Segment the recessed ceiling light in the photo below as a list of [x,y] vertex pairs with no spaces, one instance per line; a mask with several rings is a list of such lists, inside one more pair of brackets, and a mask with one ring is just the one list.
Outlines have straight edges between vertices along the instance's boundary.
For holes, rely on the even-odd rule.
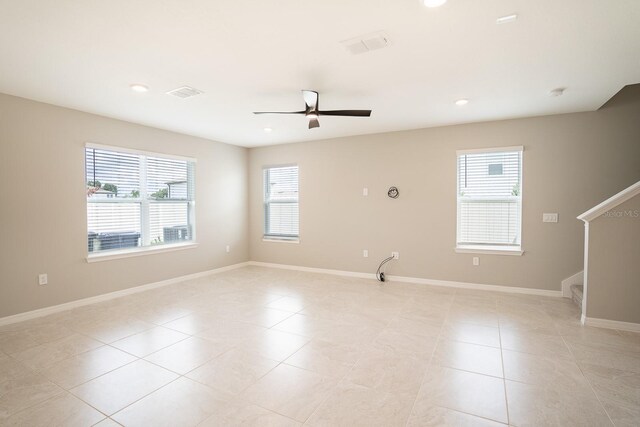
[[469,100],[467,99],[460,99],[454,102],[458,106],[463,106],[467,104],[468,104]]
[[149,88],[145,85],[141,84],[132,84],[131,86],[130,84],[130,89],[136,92],[141,93],[148,92]]
[[433,8],[441,6],[446,3],[447,0],[422,0],[423,3],[425,7]]
[[496,20],[497,25],[498,24],[503,24],[513,22],[517,20],[518,16],[517,14],[510,14],[512,15],[508,15],[500,17]]
[[264,130],[265,133],[270,133],[274,130],[273,129],[269,127],[265,127]]
[[565,88],[557,88],[552,90],[549,93],[550,96],[554,97],[558,97],[564,94]]

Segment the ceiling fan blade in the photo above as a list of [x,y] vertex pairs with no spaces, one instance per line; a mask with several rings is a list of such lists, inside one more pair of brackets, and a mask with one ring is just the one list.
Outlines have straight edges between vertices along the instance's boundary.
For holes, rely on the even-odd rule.
[[305,114],[305,111],[297,111],[295,112],[255,112],[252,114]]
[[309,129],[316,128],[320,127],[318,119],[310,119],[309,122]]
[[331,116],[341,116],[362,117],[370,117],[372,110],[330,110],[328,111],[318,111],[318,115]]
[[318,92],[307,90],[302,90],[304,100],[308,110],[313,111],[317,110],[318,108],[318,103],[319,97]]

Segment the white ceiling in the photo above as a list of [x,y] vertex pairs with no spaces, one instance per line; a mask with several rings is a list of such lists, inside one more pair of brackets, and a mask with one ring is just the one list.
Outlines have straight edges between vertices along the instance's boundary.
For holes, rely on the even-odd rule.
[[[427,9],[417,0],[43,0],[0,0],[0,92],[238,145],[253,146],[518,117],[596,110],[624,85],[640,82],[640,0],[450,0],[441,8]],[[308,131],[304,116],[253,116],[252,110],[303,110],[301,89],[319,90],[322,109],[373,109],[372,118],[320,117],[321,128]],[[383,29],[392,41],[391,47],[353,57],[338,42]],[[185,85],[204,90],[205,94],[183,101],[164,92]],[[515,23],[496,25],[496,18],[513,13],[520,15]],[[148,85],[150,92],[138,95],[128,88],[133,82]],[[547,93],[558,86],[568,88],[562,97],[552,98]],[[466,107],[457,107],[453,102],[461,97],[471,99]],[[263,132],[264,126],[274,128],[270,135]]]

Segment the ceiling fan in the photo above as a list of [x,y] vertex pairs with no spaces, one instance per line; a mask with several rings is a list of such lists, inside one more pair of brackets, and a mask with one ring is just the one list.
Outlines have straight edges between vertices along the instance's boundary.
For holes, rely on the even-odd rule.
[[309,90],[302,90],[303,96],[305,103],[305,110],[292,112],[254,112],[254,114],[304,114],[309,120],[309,129],[320,127],[318,119],[319,116],[336,116],[359,117],[370,117],[371,113],[371,110],[331,110],[325,111],[319,110],[319,96],[318,92]]

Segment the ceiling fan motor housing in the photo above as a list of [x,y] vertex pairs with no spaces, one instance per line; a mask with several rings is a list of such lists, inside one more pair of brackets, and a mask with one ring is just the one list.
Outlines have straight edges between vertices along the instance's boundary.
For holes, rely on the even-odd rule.
[[307,119],[309,119],[309,129],[320,127],[318,117],[321,115],[333,116],[360,117],[370,117],[371,113],[371,110],[341,110],[319,111],[319,96],[318,92],[309,90],[302,90],[303,97],[305,102],[305,111],[289,112],[254,112],[254,114],[304,114]]

